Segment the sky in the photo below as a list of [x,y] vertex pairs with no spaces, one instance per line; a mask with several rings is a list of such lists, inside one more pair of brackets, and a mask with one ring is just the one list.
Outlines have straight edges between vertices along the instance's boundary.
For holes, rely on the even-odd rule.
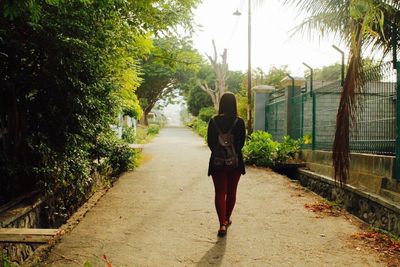
[[[303,77],[306,69],[302,62],[306,63],[315,69],[341,61],[341,55],[331,47],[333,43],[346,52],[346,47],[332,37],[324,40],[316,36],[312,39],[300,34],[292,35],[293,29],[303,21],[304,16],[299,16],[299,12],[294,8],[283,6],[282,0],[259,0],[264,4],[253,6],[252,12],[252,69],[259,67],[265,72],[272,66],[288,65],[290,73],[294,76]],[[227,59],[230,70],[236,70],[247,71],[248,15],[247,10],[248,0],[204,0],[194,12],[194,22],[200,26],[196,31],[193,37],[194,47],[203,55],[213,55],[212,39],[215,41],[218,54],[222,55],[223,49],[227,49]],[[179,112],[181,108],[180,104],[170,104],[162,111],[167,116],[169,125],[179,125]],[[232,15],[237,9],[241,12],[241,16]]]
[[[283,5],[281,0],[263,0],[263,4],[253,5],[252,14],[252,68],[261,67],[265,72],[272,66],[288,65],[291,74],[302,77],[306,67],[302,66],[302,61],[315,68],[340,62],[340,54],[332,48],[332,43],[346,52],[346,47],[332,37],[328,39],[322,39],[315,35],[313,40],[300,34],[292,35],[293,29],[303,21],[304,16],[299,16],[299,12],[295,8]],[[193,39],[195,48],[204,55],[213,55],[212,40],[215,40],[218,54],[222,54],[224,47],[228,52],[228,64],[230,70],[247,70],[247,38],[248,16],[247,10],[248,0],[204,0],[194,12],[194,21],[202,27],[196,31]],[[243,15],[239,16],[232,15],[237,8]]]

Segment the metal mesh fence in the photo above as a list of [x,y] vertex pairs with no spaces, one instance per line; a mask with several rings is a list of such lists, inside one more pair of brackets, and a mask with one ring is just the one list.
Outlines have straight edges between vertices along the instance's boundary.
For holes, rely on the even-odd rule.
[[353,126],[350,139],[350,146],[351,150],[361,152],[368,152],[380,154],[395,154],[396,108],[396,72],[390,62],[370,70],[365,73],[365,83],[359,96],[359,101],[360,105],[357,110],[356,122]]
[[266,107],[266,114],[265,119],[266,131],[272,134],[275,140],[282,141],[285,134],[285,125],[287,116],[285,107],[286,103],[285,96],[285,90],[281,89],[273,93],[270,98],[270,103]]
[[[336,123],[336,117],[342,89],[339,81],[335,81],[314,90],[313,94],[296,89],[289,99],[289,104],[287,108],[284,92],[280,91],[272,96],[269,103],[266,107],[266,130],[272,134],[275,140],[282,140],[283,135],[287,134],[296,139],[306,136],[311,137],[314,141],[314,149],[331,150],[334,138]],[[357,97],[359,105],[357,109],[355,123],[351,129],[350,138],[350,150],[359,152],[391,155],[395,154],[396,126],[396,73],[391,62],[387,62],[366,72],[364,78],[365,82],[361,92]],[[313,112],[315,117],[315,126],[312,119]]]
[[319,88],[314,92],[316,100],[315,102],[316,106],[316,126],[315,149],[326,150],[331,150],[334,138],[335,131],[336,125],[336,116],[339,104],[342,87],[339,80],[332,83],[323,87]]
[[[298,139],[304,136],[312,136],[312,99],[311,95],[307,92],[303,93],[299,90],[296,92],[294,92],[294,96],[290,98],[290,109],[288,133],[293,139]],[[304,147],[308,147],[310,145],[305,144]]]

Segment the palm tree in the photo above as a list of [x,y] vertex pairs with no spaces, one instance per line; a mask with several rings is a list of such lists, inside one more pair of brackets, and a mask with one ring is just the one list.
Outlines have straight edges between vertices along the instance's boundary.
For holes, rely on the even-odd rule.
[[350,52],[348,66],[348,71],[346,75],[340,100],[336,121],[336,129],[333,147],[333,154],[334,176],[335,180],[339,180],[341,185],[346,182],[349,176],[349,135],[350,129],[355,119],[358,103],[357,96],[363,85],[363,77],[362,54],[363,47],[370,46],[380,49],[386,54],[391,51],[393,34],[392,31],[400,26],[400,3],[396,0],[306,0],[302,1],[290,0],[286,0],[284,4],[289,4],[294,5],[307,14],[308,18],[296,29],[299,31],[306,31],[310,34],[316,33],[323,37],[325,35],[329,33],[333,33],[344,41],[348,46]]

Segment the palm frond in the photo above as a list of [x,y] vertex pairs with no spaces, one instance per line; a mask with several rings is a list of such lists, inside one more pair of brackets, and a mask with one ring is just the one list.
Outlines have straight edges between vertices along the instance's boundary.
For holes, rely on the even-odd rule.
[[385,0],[381,1],[385,4],[386,4],[390,6],[395,9],[400,10],[400,1],[398,0]]
[[[393,40],[393,30],[399,31],[400,27],[400,10],[395,9],[390,6],[386,6],[382,9],[384,20],[383,25],[376,25],[372,28],[379,34],[373,38],[366,38],[366,45],[372,45],[373,48],[380,49],[383,51],[384,55],[390,53],[393,46],[394,45]],[[399,43],[397,43],[397,46],[400,47]],[[396,39],[399,42],[400,38]],[[400,1],[399,4],[400,6]]]
[[306,15],[311,16],[328,13],[333,13],[335,12],[339,14],[344,12],[348,9],[349,1],[347,0],[307,0],[303,1],[291,0],[287,0],[283,1],[283,5],[292,5],[296,7],[303,13]]
[[[291,34],[292,36],[296,34],[303,34],[301,35],[307,34],[310,38],[316,33],[318,33],[318,37],[322,38],[332,33],[336,34],[340,38],[345,39],[341,33],[345,30],[344,25],[348,24],[345,19],[341,18],[337,13],[332,13],[328,14],[321,14],[306,18],[304,21],[293,29],[292,28]],[[337,23],[340,19],[343,23]]]
[[367,45],[371,45],[376,48],[381,48],[386,54],[390,51],[392,45],[399,45],[392,42],[392,33],[394,28],[400,28],[400,1],[396,0],[375,0],[371,1],[355,0],[306,0],[302,1],[290,0],[285,0],[283,4],[288,4],[293,5],[300,9],[308,18],[294,30],[304,33],[307,30],[309,34],[315,29],[319,36],[325,35],[329,32],[335,33],[349,45],[350,51],[348,69],[341,95],[337,116],[337,122],[332,155],[335,173],[334,178],[342,184],[346,183],[349,177],[350,152],[349,145],[349,136],[350,130],[356,119],[357,110],[359,105],[358,97],[363,85],[362,48],[363,44]]

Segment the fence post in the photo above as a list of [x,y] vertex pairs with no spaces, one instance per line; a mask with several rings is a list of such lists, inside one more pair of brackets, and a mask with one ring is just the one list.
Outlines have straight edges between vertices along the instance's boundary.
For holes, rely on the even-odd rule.
[[273,88],[272,86],[259,85],[254,87],[253,86],[254,96],[254,131],[259,131],[257,130],[266,131],[267,126],[266,121],[267,123],[267,109],[269,102],[270,93],[272,92]]
[[400,106],[399,102],[400,98],[400,61],[396,62],[397,77],[396,88],[396,150],[395,171],[395,178],[400,181]]
[[314,92],[312,92],[312,150],[315,150],[316,144],[316,93]]
[[301,115],[300,132],[300,138],[303,138],[304,136],[304,105],[305,97],[307,97],[306,95],[302,95],[301,100]]
[[293,138],[293,132],[292,117],[291,119],[292,113],[292,108],[291,101],[295,95],[295,80],[290,74],[286,74],[286,75],[291,81],[291,86],[287,86],[286,93],[285,92],[286,110],[286,135],[288,135]]

